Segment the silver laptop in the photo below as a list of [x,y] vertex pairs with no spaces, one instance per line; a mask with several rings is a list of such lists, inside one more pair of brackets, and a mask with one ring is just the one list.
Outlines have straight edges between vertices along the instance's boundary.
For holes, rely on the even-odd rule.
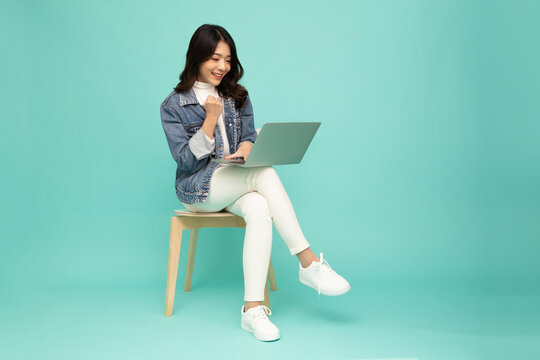
[[223,164],[230,164],[242,167],[255,167],[290,164],[298,164],[302,159],[321,123],[319,122],[281,122],[279,123],[265,123],[261,129],[257,138],[248,157],[245,161],[241,158],[231,159],[211,159],[211,161]]

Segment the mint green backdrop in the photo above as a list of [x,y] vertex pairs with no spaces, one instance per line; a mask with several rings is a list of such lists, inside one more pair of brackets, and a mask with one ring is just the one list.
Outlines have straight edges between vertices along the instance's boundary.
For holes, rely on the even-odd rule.
[[[270,357],[305,356],[358,359],[392,357],[492,359],[521,349],[526,355],[538,354],[540,261],[540,105],[538,2],[517,1],[277,1],[206,1],[3,1],[0,15],[2,47],[1,128],[0,332],[2,358],[166,358],[188,355],[212,358],[221,353],[242,356],[243,347]],[[174,317],[163,317],[170,215],[181,206],[173,192],[175,168],[160,122],[159,105],[177,83],[191,35],[203,23],[223,25],[234,38],[245,75],[241,82],[250,91],[257,128],[267,121],[319,121],[323,123],[301,165],[276,167],[290,196],[307,239],[353,287],[349,294],[335,298],[321,298],[297,282],[297,262],[275,232],[272,256],[280,291],[271,294],[272,318],[282,331],[282,340],[272,344],[259,343],[238,328],[243,294],[241,229],[201,230],[191,294],[182,292],[187,240],[182,247]]]

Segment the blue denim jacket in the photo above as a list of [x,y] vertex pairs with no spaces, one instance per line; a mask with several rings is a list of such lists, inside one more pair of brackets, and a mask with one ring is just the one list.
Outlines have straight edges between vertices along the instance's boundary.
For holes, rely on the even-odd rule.
[[[203,125],[206,115],[204,108],[200,105],[193,90],[193,88],[183,93],[172,92],[162,103],[160,109],[162,123],[171,153],[177,164],[175,187],[178,199],[183,203],[204,202],[208,194],[210,182],[213,173],[219,164],[209,160],[213,158],[223,158],[223,140],[217,125],[214,131],[215,146],[212,153],[198,159],[193,153],[189,145],[189,141]],[[255,142],[257,135],[254,125],[253,112],[251,102],[248,95],[243,108],[235,109],[233,98],[224,98],[224,120],[231,154],[235,153],[240,143],[246,141]]]

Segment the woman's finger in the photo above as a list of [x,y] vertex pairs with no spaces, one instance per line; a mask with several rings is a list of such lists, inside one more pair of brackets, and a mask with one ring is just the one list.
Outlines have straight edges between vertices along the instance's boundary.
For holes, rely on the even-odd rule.
[[225,159],[230,159],[236,157],[243,157],[245,158],[244,154],[242,152],[239,151],[235,152],[235,153],[225,157]]
[[225,159],[228,159],[240,156],[237,154],[239,153],[236,153],[232,154],[228,156],[225,157]]

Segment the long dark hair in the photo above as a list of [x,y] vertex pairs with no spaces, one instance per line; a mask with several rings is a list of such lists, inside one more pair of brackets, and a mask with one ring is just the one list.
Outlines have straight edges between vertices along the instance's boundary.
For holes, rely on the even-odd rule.
[[223,97],[232,97],[235,101],[235,108],[242,108],[249,92],[237,82],[242,78],[244,71],[238,59],[234,42],[231,36],[223,27],[216,25],[204,24],[197,29],[191,38],[186,55],[186,60],[185,67],[180,76],[180,81],[174,89],[177,93],[184,92],[192,88],[197,78],[199,66],[202,62],[206,61],[211,58],[218,44],[221,40],[225,41],[229,46],[231,53],[231,66],[230,70],[222,79],[220,83],[217,87],[218,93]]

